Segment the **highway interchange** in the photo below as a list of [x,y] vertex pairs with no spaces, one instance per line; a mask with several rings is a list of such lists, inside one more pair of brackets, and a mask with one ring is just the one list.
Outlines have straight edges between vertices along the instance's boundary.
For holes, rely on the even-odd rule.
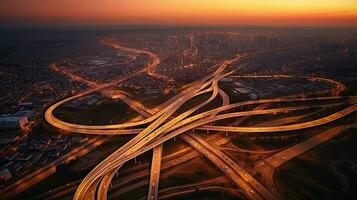
[[[285,75],[278,75],[274,77],[291,78],[305,78],[311,80],[327,82],[334,85],[333,96],[327,97],[292,97],[268,99],[253,100],[230,104],[229,97],[223,90],[219,88],[218,82],[225,77],[230,76],[235,72],[226,72],[225,68],[235,62],[239,62],[240,56],[223,62],[217,65],[217,70],[211,74],[196,81],[180,93],[156,108],[151,110],[123,93],[114,97],[121,99],[141,114],[146,119],[121,124],[101,125],[83,125],[66,122],[54,116],[53,111],[64,103],[68,102],[119,83],[139,73],[145,72],[157,78],[168,79],[155,72],[155,68],[160,62],[159,58],[154,54],[148,51],[122,47],[118,43],[102,42],[119,50],[135,53],[142,53],[150,55],[150,61],[148,65],[136,73],[105,84],[96,84],[87,82],[91,89],[60,101],[52,105],[45,113],[45,118],[48,123],[59,129],[81,134],[108,135],[137,134],[134,138],[114,152],[94,168],[82,181],[78,187],[73,198],[77,200],[88,199],[106,199],[108,190],[113,177],[124,163],[153,148],[153,162],[151,168],[148,199],[158,199],[158,190],[161,165],[162,143],[178,136],[214,164],[241,189],[245,197],[249,199],[279,199],[279,197],[259,182],[240,166],[214,145],[191,131],[194,130],[214,131],[236,133],[255,133],[284,132],[309,128],[318,126],[332,122],[350,114],[357,110],[357,105],[354,97],[341,97],[337,95],[345,88],[343,84],[330,79],[314,77],[296,77]],[[315,120],[293,124],[261,127],[220,126],[212,125],[214,122],[232,118],[283,113],[306,110],[314,108],[328,108],[338,106],[349,106],[341,110],[329,115]],[[321,104],[262,109],[247,111],[236,111],[246,106],[276,103],[304,102],[317,102],[331,101],[339,101],[339,103]],[[190,100],[202,94],[210,94],[209,98],[182,113],[177,113],[180,107]],[[222,98],[222,106],[206,111],[200,111],[216,98]],[[245,76],[252,78],[268,78],[272,76]],[[69,75],[68,77],[82,81],[82,79]],[[138,127],[146,124],[146,129]]]

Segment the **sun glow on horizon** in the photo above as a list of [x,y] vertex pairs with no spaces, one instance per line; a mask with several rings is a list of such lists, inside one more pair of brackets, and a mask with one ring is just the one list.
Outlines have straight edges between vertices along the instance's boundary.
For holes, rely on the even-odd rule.
[[62,22],[85,23],[129,24],[191,24],[214,25],[255,24],[283,25],[281,24],[304,25],[357,25],[357,2],[354,0],[303,0],[298,1],[286,0],[276,0],[272,1],[258,0],[222,0],[218,1],[214,0],[118,0],[103,0],[99,1],[91,0],[53,0],[49,1],[37,0],[0,0],[0,16],[2,20],[6,20],[32,22]]

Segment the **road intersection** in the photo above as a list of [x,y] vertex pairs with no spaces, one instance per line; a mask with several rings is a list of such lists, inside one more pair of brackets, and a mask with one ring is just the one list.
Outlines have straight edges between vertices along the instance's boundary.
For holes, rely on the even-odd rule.
[[[353,103],[352,105],[328,116],[311,121],[288,125],[259,127],[236,127],[207,125],[211,123],[231,118],[282,113],[320,108],[326,108],[344,105],[352,98],[335,96],[329,97],[293,98],[281,98],[254,100],[230,104],[228,95],[220,89],[218,83],[223,78],[229,75],[233,72],[224,72],[225,68],[235,62],[239,61],[242,57],[238,57],[224,61],[218,65],[217,70],[211,74],[193,83],[179,94],[164,103],[155,110],[151,110],[124,96],[117,96],[139,110],[146,118],[139,121],[120,124],[102,125],[95,126],[75,124],[60,120],[53,115],[53,111],[62,104],[113,85],[125,80],[130,77],[125,77],[107,84],[97,85],[87,91],[65,99],[51,106],[45,113],[45,118],[49,124],[59,129],[82,134],[108,135],[131,134],[137,134],[134,138],[117,150],[98,165],[83,179],[74,196],[75,200],[90,199],[106,199],[109,186],[115,174],[125,162],[147,151],[154,149],[153,160],[148,199],[157,199],[162,149],[162,143],[178,136],[210,160],[242,189],[245,196],[250,199],[278,199],[269,190],[255,179],[241,167],[222,152],[197,135],[187,132],[194,129],[237,133],[256,133],[283,132],[304,129],[322,125],[339,119],[352,113],[357,110],[357,104]],[[236,108],[249,105],[258,105],[270,103],[277,103],[325,101],[338,100],[342,103],[296,106],[246,111],[235,111]],[[123,47],[116,44],[110,44],[115,48],[130,52],[150,54],[150,63],[141,72],[145,71],[154,76],[158,76],[154,69],[160,62],[157,56],[151,52]],[[202,94],[211,94],[209,98],[188,110],[182,113],[177,113],[178,109],[185,103]],[[337,95],[345,88],[342,84],[326,78],[306,77],[308,79],[332,83],[336,85],[333,94]],[[222,106],[217,108],[194,114],[218,97],[222,97]],[[293,78],[295,76],[281,75],[275,77]],[[138,128],[139,125],[147,125],[147,128]]]

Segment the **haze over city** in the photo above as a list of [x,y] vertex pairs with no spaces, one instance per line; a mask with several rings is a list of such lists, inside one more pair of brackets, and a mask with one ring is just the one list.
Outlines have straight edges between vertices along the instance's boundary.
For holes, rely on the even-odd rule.
[[29,200],[55,200],[59,199],[88,200],[143,199],[200,200],[250,200],[315,199],[320,200],[357,199],[357,148],[357,2],[353,0],[277,0],[273,1],[253,0],[248,1],[234,0],[166,0],[0,0],[0,199]]
[[107,24],[154,24],[177,25],[269,25],[311,26],[313,25],[324,26],[348,26],[357,25],[357,6],[355,0],[313,0],[315,1],[303,0],[298,1],[292,0],[279,0],[271,1],[253,0],[249,1],[237,0],[198,0],[194,1],[186,0],[170,0],[166,1],[158,0],[104,0],[100,1],[74,0],[54,0],[50,1],[34,0],[1,0],[0,17],[7,21],[21,22],[54,23],[66,23]]

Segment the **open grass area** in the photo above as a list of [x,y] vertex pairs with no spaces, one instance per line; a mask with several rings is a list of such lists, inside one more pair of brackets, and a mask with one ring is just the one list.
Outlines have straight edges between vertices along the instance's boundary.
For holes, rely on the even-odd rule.
[[236,136],[232,137],[232,142],[235,146],[243,149],[252,150],[273,150],[281,148],[295,143],[300,140],[304,138],[304,134],[293,134],[289,136],[281,136],[277,135],[274,137],[271,136],[267,134],[264,136],[253,138],[248,136],[250,135]]
[[[175,166],[162,173],[164,174],[166,173],[170,175],[166,178],[162,180],[160,180],[160,188],[166,188],[175,186],[179,185],[190,184],[202,181],[219,176],[221,172],[216,170],[214,166],[207,160],[204,158],[198,157],[194,159],[193,159],[182,164],[177,166]],[[191,170],[186,170],[189,169]]]
[[[221,173],[215,169],[211,167],[211,164],[205,159],[199,157],[194,159],[193,159],[184,163],[180,165],[174,166],[166,170],[162,170],[160,176],[160,183],[159,188],[162,189],[177,186],[195,183],[207,180],[207,179],[214,178],[221,175]],[[123,195],[120,196],[120,199],[138,199],[147,195],[148,190],[149,186],[145,184],[145,186],[137,188],[134,190],[129,191]],[[197,194],[196,192],[189,195],[185,195],[186,199],[192,199],[191,195],[196,198],[193,199],[202,199],[207,193],[205,192]],[[144,177],[148,182],[149,177]],[[179,196],[178,199],[181,199],[181,196]],[[131,183],[137,183],[137,181]],[[176,199],[175,197],[171,199]],[[229,196],[228,194],[225,196]]]
[[355,154],[357,142],[357,129],[350,129],[342,134],[306,153],[286,163],[277,170],[276,177],[279,187],[287,199],[357,199],[357,155]]
[[109,99],[105,99],[97,104],[89,106],[82,107],[78,107],[60,106],[54,111],[54,115],[58,118],[64,121],[78,124],[91,125],[100,125],[111,124],[122,123],[131,119],[139,115],[138,113],[130,108],[127,104],[121,101],[113,100]]
[[110,139],[110,140],[91,151],[87,154],[69,163],[68,168],[71,171],[77,173],[75,172],[80,172],[86,170],[90,170],[92,169],[112,153],[119,148],[129,141],[131,137],[129,136],[117,136]]
[[188,195],[183,195],[178,197],[170,198],[172,200],[188,200],[186,199],[195,200],[234,200],[240,200],[242,199],[236,196],[233,196],[227,193],[219,191],[198,191]]

